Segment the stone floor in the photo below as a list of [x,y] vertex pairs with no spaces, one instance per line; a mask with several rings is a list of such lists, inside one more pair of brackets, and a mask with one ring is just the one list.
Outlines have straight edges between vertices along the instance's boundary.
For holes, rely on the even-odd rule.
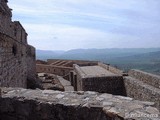
[[80,70],[87,76],[101,77],[106,76],[117,76],[117,75],[99,66],[83,66],[85,67],[80,67]]

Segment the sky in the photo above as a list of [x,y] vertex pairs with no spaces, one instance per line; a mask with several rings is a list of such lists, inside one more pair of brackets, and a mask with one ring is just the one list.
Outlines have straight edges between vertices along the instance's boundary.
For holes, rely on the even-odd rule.
[[143,48],[160,47],[160,0],[9,0],[9,7],[13,9],[13,14],[12,21],[20,21],[26,30],[28,34],[28,43],[34,46],[38,49],[45,50],[64,50],[77,49],[81,48],[83,49],[96,48],[100,49],[107,48]]

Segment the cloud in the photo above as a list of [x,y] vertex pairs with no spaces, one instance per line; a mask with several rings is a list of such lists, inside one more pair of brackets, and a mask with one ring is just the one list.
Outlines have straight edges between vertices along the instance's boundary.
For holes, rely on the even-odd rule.
[[[120,44],[114,44],[117,43],[121,43],[121,41],[123,41],[122,43],[130,41],[130,42],[134,42],[135,39],[139,39],[136,37],[132,37],[133,38],[129,40],[127,39],[131,37],[132,36],[128,35],[124,35],[122,34],[117,36],[116,34],[112,33],[107,33],[102,31],[80,27],[71,26],[62,24],[50,25],[40,24],[42,25],[36,24],[25,24],[26,28],[31,30],[33,34],[30,34],[29,39],[35,39],[32,41],[30,41],[30,43],[35,45],[37,48],[42,49],[46,49],[46,45],[48,50],[49,49],[59,50],[63,48],[63,50],[73,49],[80,48],[106,48],[119,47],[123,47],[123,45],[121,46],[118,45]],[[37,36],[38,34],[38,38]]]
[[37,1],[25,0],[21,1],[17,0],[10,0],[9,3],[10,7],[13,8],[13,20],[20,20],[26,29],[29,34],[28,41],[39,49],[61,49],[86,48],[94,48],[117,47],[160,47],[159,33],[160,29],[160,22],[159,24],[160,16],[159,17],[160,11],[159,4],[160,6],[160,1],[156,0],[118,0],[89,0],[91,1],[83,0],[41,0]]

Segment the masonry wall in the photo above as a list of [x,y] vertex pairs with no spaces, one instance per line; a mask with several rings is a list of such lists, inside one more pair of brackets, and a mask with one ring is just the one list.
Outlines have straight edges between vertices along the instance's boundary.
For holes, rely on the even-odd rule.
[[[35,49],[27,44],[27,34],[25,30],[22,26],[19,21],[13,22],[11,20],[12,14],[10,9],[7,4],[8,1],[6,0],[1,0],[0,3],[0,28],[0,86],[9,87],[27,87],[27,80],[28,74],[29,72],[31,76],[34,76],[35,74],[35,69],[31,70],[35,65],[34,60],[35,62],[35,57],[29,55],[28,50],[29,47],[30,49],[31,47],[33,55],[35,53]],[[30,62],[27,62],[27,57],[29,61],[30,59]],[[30,67],[33,66],[32,68]]]
[[2,34],[0,34],[0,47],[1,51],[0,56],[0,67],[1,71],[0,76],[0,84],[1,86],[10,87],[8,86],[15,87],[26,87],[26,83],[27,71],[26,73],[27,66],[25,60],[26,57],[24,56],[22,56],[22,49],[24,50],[26,49],[24,45],[24,44],[18,42],[12,38],[6,35]]
[[100,62],[98,62],[98,65],[111,72],[119,75],[125,75],[127,73],[125,73],[121,70],[114,67],[108,64],[104,64]]
[[11,87],[27,87],[27,76],[31,78],[33,78],[34,75],[35,77],[35,73],[36,71],[34,67],[35,67],[35,57],[31,56],[29,57],[27,53],[27,48],[30,47],[33,49],[33,53],[35,52],[34,48],[25,44],[19,42],[9,36],[8,36],[4,34],[0,34],[0,71],[0,86]]
[[11,9],[8,7],[7,2],[9,2],[5,0],[1,0],[0,3],[0,29],[1,33],[7,33],[7,35],[13,35],[13,31],[10,31],[10,27],[12,27],[12,23],[11,20],[12,14]]
[[128,72],[129,76],[131,76],[132,77],[127,77],[124,79],[127,95],[128,96],[132,97],[139,100],[142,100],[155,102],[155,106],[160,110],[160,76],[145,72],[144,71],[136,70],[133,69]]
[[121,75],[109,76],[99,76],[91,77],[87,76],[83,73],[78,65],[74,65],[75,70],[76,74],[76,78],[77,90],[80,91],[94,91],[102,93],[108,93],[116,95],[124,95],[124,96],[126,95],[125,92],[123,78]]
[[73,83],[74,89],[76,89],[78,91],[84,90],[83,89],[82,85],[83,86],[82,84],[82,80],[85,76],[85,74],[83,73],[78,65],[74,65],[74,70],[76,75],[75,76],[77,77],[73,77]]
[[123,82],[123,78],[119,76],[112,76],[108,77],[87,78],[85,78],[81,79],[82,83],[82,89],[79,90],[88,91],[94,91],[102,93],[108,93],[116,95],[121,95],[125,96],[124,86]]
[[27,55],[26,59],[27,67],[27,87],[30,88],[34,88],[34,86],[36,83],[36,63],[35,58],[36,60],[35,55],[35,48],[29,45],[26,47],[27,51],[26,49]]
[[[153,120],[157,119],[158,120],[159,116],[158,117],[159,112],[156,108],[152,107],[153,103],[148,102],[144,102],[133,100],[132,98],[119,96],[114,96],[110,94],[101,94],[94,92],[88,92],[90,91],[85,92],[81,91],[77,92],[64,92],[49,90],[33,90],[17,88],[2,88],[2,97],[0,97],[0,120],[135,120],[139,119],[144,120]],[[138,114],[137,113],[143,114],[144,115],[148,115],[145,117],[134,117],[130,115],[133,114]],[[149,115],[152,115],[152,117],[148,118]]]
[[144,71],[136,70],[132,69],[134,70],[131,70],[128,72],[129,76],[133,77],[139,80],[152,86],[160,89],[160,76],[145,72]]
[[159,89],[147,84],[143,83],[143,82],[133,78],[129,77],[125,77],[124,81],[125,85],[126,93],[128,97],[131,97],[138,100],[148,101],[155,102],[155,107],[159,109],[160,111],[160,91]]
[[71,69],[72,70],[74,69],[70,67],[64,67],[58,66],[48,65],[40,64],[36,64],[36,72],[39,73],[48,73],[55,74],[60,76],[64,76],[70,73]]
[[157,107],[160,111],[160,87],[159,89],[160,78],[159,76],[148,73],[138,70],[130,70],[129,73],[130,76],[126,77],[124,77],[124,82],[127,96],[140,100],[146,101],[150,101],[155,102],[155,107]]

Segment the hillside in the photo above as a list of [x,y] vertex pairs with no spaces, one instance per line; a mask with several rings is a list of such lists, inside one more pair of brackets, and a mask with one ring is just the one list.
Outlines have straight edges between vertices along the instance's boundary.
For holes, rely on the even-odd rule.
[[37,59],[41,59],[44,60],[53,58],[54,59],[70,59],[89,60],[94,60],[101,61],[105,63],[109,63],[110,64],[126,71],[130,69],[138,69],[153,73],[158,74],[160,74],[160,48],[128,48],[122,49],[118,48],[114,48],[112,49],[78,49],[66,51],[49,51],[37,50]]
[[112,48],[110,49],[77,49],[66,51],[50,51],[38,50],[36,51],[37,57],[38,58],[46,59],[51,58],[74,59],[84,59],[105,61],[109,59],[120,57],[122,57],[134,55],[145,53],[153,52],[158,51],[160,51],[160,48],[123,48],[125,49],[117,48]]
[[36,59],[46,60],[47,59],[52,58],[56,58],[60,56],[60,55],[64,53],[64,51],[57,51],[43,50],[36,50]]
[[138,69],[149,72],[153,73],[158,74],[160,75],[160,51],[156,51],[158,52],[153,52],[145,53],[137,55],[130,56],[124,57],[119,57],[111,59],[106,62],[108,62],[113,65],[119,67],[119,68],[127,71],[127,70],[132,69]]
[[123,57],[127,56],[140,54],[144,53],[153,52],[159,50],[160,50],[160,49],[142,49],[144,48],[136,49],[122,49],[114,48],[112,49],[77,49],[68,51],[64,53],[60,56],[60,58],[64,58],[69,59],[67,58],[74,59],[82,59],[95,60],[106,61],[106,60],[118,57]]

